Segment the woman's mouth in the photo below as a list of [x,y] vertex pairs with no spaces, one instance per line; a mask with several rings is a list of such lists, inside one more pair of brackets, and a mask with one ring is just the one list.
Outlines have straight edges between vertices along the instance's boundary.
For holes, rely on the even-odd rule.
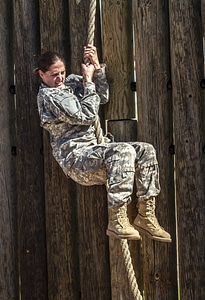
[[62,86],[63,84],[62,80],[61,82],[57,82],[54,84],[58,87]]

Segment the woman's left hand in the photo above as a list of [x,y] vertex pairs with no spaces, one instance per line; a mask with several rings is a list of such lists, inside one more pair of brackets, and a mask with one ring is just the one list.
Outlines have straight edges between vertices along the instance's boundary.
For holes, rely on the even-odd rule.
[[88,59],[90,62],[94,67],[96,69],[100,68],[100,65],[97,52],[97,48],[95,46],[88,44],[88,45],[84,47],[84,59]]

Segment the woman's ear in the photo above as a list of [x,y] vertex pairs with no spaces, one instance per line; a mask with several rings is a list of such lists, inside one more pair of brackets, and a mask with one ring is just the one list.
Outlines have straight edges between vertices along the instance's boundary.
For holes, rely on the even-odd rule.
[[40,77],[41,77],[42,80],[44,78],[44,74],[43,71],[39,70],[38,72]]

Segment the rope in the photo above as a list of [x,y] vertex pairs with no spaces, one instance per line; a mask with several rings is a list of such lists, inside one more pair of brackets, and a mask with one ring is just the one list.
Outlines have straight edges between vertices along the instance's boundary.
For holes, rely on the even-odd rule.
[[88,29],[87,44],[89,44],[93,45],[94,43],[95,26],[95,22],[96,8],[96,0],[90,0],[89,13],[89,18]]
[[135,275],[135,274],[132,263],[131,256],[127,239],[121,239],[120,241],[122,252],[124,258],[125,266],[127,273],[129,283],[131,290],[132,291],[134,300],[141,300],[143,299],[140,292]]
[[[131,256],[129,249],[129,245],[128,244],[127,239],[122,239],[120,242],[123,256],[127,273],[128,278],[130,287],[132,291],[134,300],[141,300],[143,299],[140,293],[135,275],[135,274],[132,263]],[[93,45],[94,43],[95,24],[96,6],[96,0],[90,0],[89,14],[88,31],[87,44],[89,44]],[[97,116],[97,117],[94,124],[96,137],[97,139],[98,144],[102,143],[104,142],[104,138],[103,136],[99,118],[99,116]]]
[[[88,29],[87,44],[91,44],[92,45],[94,44],[95,26],[96,5],[96,0],[92,0],[90,1],[89,12],[89,16]],[[99,144],[104,142],[104,139],[99,117],[98,115],[94,123],[95,133],[97,139],[97,143]],[[85,61],[85,63],[90,63],[87,61]]]
[[94,123],[95,133],[97,139],[97,143],[99,144],[104,143],[104,139],[101,126],[99,117],[98,115]]

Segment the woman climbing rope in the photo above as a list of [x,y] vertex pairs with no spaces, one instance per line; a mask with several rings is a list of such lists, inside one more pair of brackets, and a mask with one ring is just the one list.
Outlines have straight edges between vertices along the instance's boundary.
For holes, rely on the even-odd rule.
[[[141,238],[139,232],[145,233],[153,239],[164,242],[171,242],[171,236],[159,224],[155,215],[155,198],[160,192],[158,169],[158,164],[155,150],[151,144],[138,142],[126,143],[112,142],[105,137],[104,143],[98,145],[95,133],[94,123],[98,115],[99,106],[108,102],[109,98],[109,89],[105,73],[105,66],[99,64],[96,46],[88,45],[84,47],[84,59],[89,59],[90,64],[82,64],[82,76],[71,74],[66,79],[65,62],[60,55],[54,52],[46,52],[40,57],[36,71],[42,80],[37,97],[38,108],[42,127],[49,131],[51,144],[54,156],[66,175],[82,185],[96,185],[107,184],[107,190],[108,206],[111,212],[106,235],[116,238],[121,239],[137,240]],[[127,216],[127,206],[131,200],[134,181],[136,185],[138,202],[138,214],[132,226]]]

